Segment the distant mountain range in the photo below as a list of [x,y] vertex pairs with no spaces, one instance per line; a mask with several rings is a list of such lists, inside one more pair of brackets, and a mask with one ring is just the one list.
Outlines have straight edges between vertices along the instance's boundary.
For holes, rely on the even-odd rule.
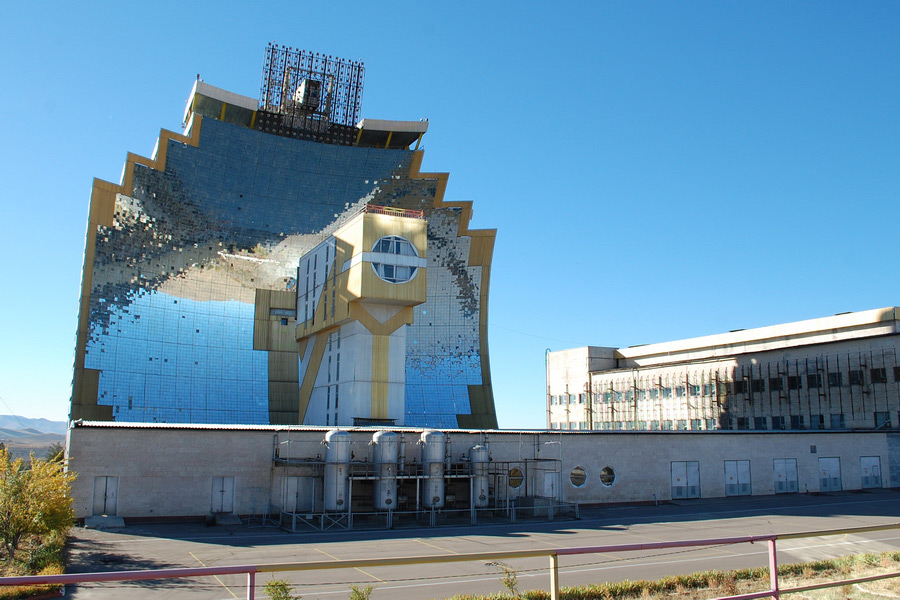
[[66,422],[43,419],[33,419],[0,414],[0,440],[6,447],[14,458],[24,458],[27,462],[29,454],[33,454],[38,458],[44,458],[49,447],[56,443],[65,444]]
[[25,431],[32,430],[36,433],[54,433],[64,435],[67,429],[67,421],[52,421],[47,419],[41,418],[36,419],[9,415],[0,415],[0,429]]

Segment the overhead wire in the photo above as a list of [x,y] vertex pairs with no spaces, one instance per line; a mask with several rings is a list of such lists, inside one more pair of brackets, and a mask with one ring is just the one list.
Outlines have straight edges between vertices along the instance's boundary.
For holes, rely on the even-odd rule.
[[26,427],[25,425],[19,417],[9,406],[5,399],[0,394],[0,400],[7,409],[9,411],[10,415],[14,417],[19,423],[24,430]]

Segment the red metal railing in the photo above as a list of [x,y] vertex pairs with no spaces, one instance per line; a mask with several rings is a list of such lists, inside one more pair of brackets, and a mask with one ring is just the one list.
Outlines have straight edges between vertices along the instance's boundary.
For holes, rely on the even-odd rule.
[[412,209],[405,209],[368,204],[365,204],[365,213],[380,214],[392,216],[397,216],[409,218],[424,219],[424,211]]
[[705,546],[718,546],[745,543],[767,542],[769,558],[770,588],[762,591],[723,597],[715,600],[747,600],[766,597],[778,599],[780,595],[853,584],[900,576],[900,572],[896,572],[786,589],[779,589],[776,540],[850,534],[884,530],[900,529],[900,523],[888,525],[781,535],[771,534],[767,535],[584,547],[445,555],[434,555],[377,559],[247,565],[73,574],[12,577],[0,578],[0,586],[69,584],[93,582],[128,581],[238,574],[247,574],[247,600],[255,600],[255,577],[256,573],[357,568],[454,562],[481,561],[547,556],[550,560],[550,592],[552,600],[559,600],[559,579],[558,556]]

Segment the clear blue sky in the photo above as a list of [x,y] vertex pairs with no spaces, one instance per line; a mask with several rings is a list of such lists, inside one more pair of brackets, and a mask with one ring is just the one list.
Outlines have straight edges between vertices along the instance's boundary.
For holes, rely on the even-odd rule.
[[197,73],[214,86],[257,97],[265,44],[270,41],[366,62],[363,117],[430,120],[424,168],[451,173],[447,199],[475,201],[474,226],[499,229],[490,286],[490,347],[495,397],[502,428],[544,426],[544,350],[587,345],[623,346],[663,341],[900,304],[897,273],[900,173],[900,4],[894,2],[495,2],[295,2],[10,3],[0,24],[0,88],[2,197],[0,283],[0,412],[63,420],[67,414],[85,227],[92,177],[118,181],[127,151],[149,156],[161,127],[179,131],[184,104]]

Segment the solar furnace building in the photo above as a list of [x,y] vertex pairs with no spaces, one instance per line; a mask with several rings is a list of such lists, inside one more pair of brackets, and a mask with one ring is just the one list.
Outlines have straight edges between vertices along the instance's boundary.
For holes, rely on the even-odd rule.
[[185,112],[183,134],[163,130],[151,158],[128,154],[120,183],[94,180],[88,224],[75,357],[71,419],[141,422],[246,424],[381,425],[454,428],[496,428],[487,349],[487,294],[495,230],[470,230],[471,202],[444,202],[448,174],[420,172],[423,153],[419,148],[428,121],[359,120],[363,64],[272,45],[267,48],[259,101],[196,81]]

